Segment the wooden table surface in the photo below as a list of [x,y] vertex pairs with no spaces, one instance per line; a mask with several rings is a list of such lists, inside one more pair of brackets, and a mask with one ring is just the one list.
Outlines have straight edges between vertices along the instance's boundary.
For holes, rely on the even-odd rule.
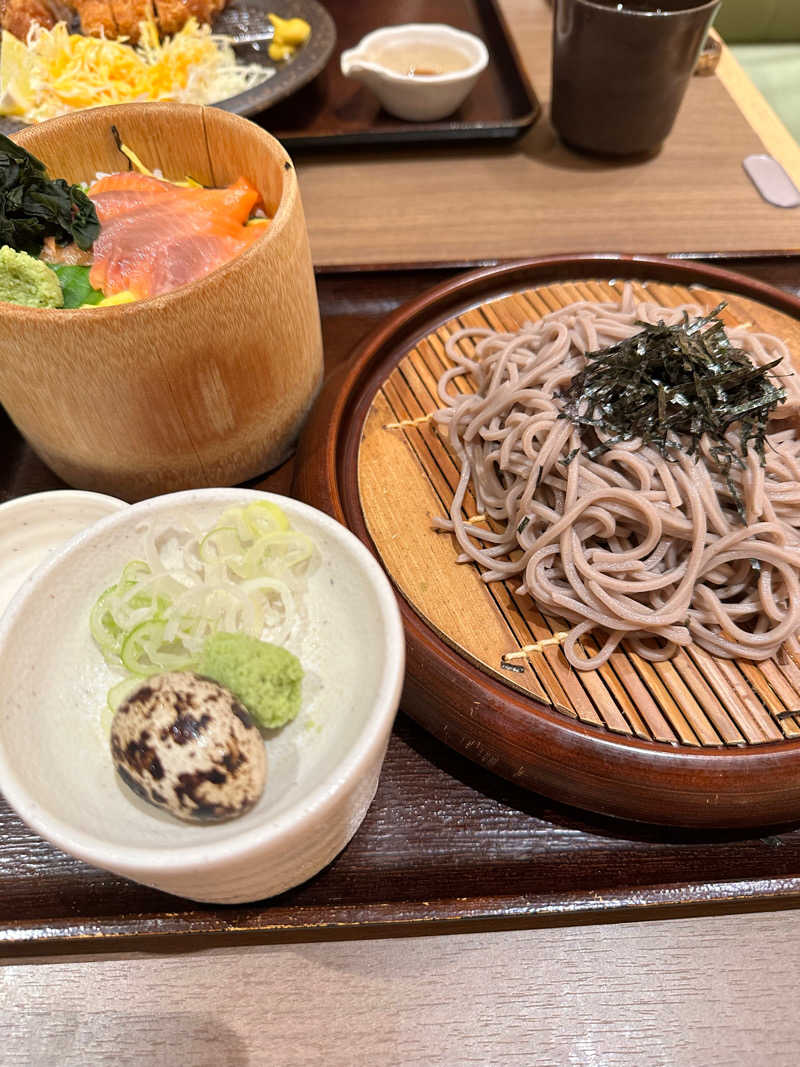
[[796,1067],[799,1031],[794,995],[800,975],[800,914],[770,914],[386,940],[263,946],[166,956],[145,955],[13,963],[0,970],[0,1009],[3,1015],[1,1063],[69,1067],[109,1063],[117,1067],[182,1064],[194,1067],[348,1067],[358,1064],[392,1067],[497,1065],[591,1067]]
[[[547,0],[499,0],[543,109],[543,116],[518,144],[480,147],[455,143],[415,148],[295,154],[316,265],[325,266],[354,264],[461,263],[568,252],[611,251],[649,253],[784,250],[800,250],[800,229],[795,216],[777,210],[762,200],[741,167],[745,156],[765,150],[751,123],[757,123],[770,148],[800,182],[800,152],[726,51],[720,77],[693,77],[674,128],[658,157],[635,165],[620,165],[579,156],[561,147],[549,123],[551,9]],[[424,22],[424,5],[404,2],[403,17],[413,8]]]
[[[214,948],[193,952],[7,959],[0,970],[0,1011],[3,1017],[1,1064],[155,1063],[226,1064],[476,1063],[565,1064],[579,1066],[796,1064],[800,1027],[793,994],[800,976],[800,910],[542,929],[492,929],[463,934]],[[763,149],[731,100],[757,117],[762,104],[733,69],[734,96],[717,79],[694,79],[676,134],[658,159],[635,167],[604,169],[564,156],[544,123],[515,147],[346,154],[298,160],[316,264],[490,261],[541,252],[623,247],[649,252],[795,247],[796,217],[765,206],[739,172],[706,173],[724,162],[721,148],[706,154],[709,106],[722,135],[742,154]],[[539,96],[547,99],[547,51],[544,0],[503,0]],[[792,165],[793,148],[767,111],[761,136]],[[531,176],[546,172],[555,191],[571,201],[571,212],[558,214]],[[711,240],[738,217],[749,224],[732,230],[726,246]],[[745,240],[757,228],[763,242]],[[603,199],[595,191],[598,180],[605,182]]]

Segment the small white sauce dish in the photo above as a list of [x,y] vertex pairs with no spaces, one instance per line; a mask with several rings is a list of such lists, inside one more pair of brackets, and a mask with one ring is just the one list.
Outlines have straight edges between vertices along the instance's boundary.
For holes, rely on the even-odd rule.
[[[73,538],[29,577],[0,620],[0,789],[24,822],[57,847],[88,863],[168,893],[207,903],[251,903],[295,886],[322,870],[344,847],[359,827],[374,795],[399,700],[404,673],[405,647],[399,608],[390,584],[376,560],[352,533],[326,515],[293,499],[241,489],[206,489],[171,494],[138,503],[101,520]],[[267,785],[257,805],[239,819],[205,825],[185,823],[136,797],[116,776],[102,713],[112,673],[89,634],[89,610],[100,592],[117,578],[124,564],[142,553],[142,521],[156,525],[189,522],[202,529],[212,526],[226,508],[269,499],[283,509],[293,526],[313,538],[320,558],[308,578],[306,619],[285,643],[301,660],[305,672],[301,710],[296,719],[267,739]]]
[[[443,24],[421,23],[382,28],[367,34],[356,47],[342,53],[340,62],[343,75],[362,82],[373,91],[386,111],[396,117],[411,121],[435,121],[451,114],[461,105],[488,64],[489,54],[484,42],[474,35]],[[459,68],[442,73],[429,74],[401,72],[388,66],[382,57],[389,49],[412,50],[436,49],[459,56],[463,63]]]

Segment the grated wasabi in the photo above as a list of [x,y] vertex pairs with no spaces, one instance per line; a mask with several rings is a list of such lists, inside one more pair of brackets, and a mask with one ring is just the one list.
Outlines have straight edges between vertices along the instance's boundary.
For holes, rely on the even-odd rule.
[[54,308],[63,306],[63,294],[59,280],[54,271],[46,264],[23,251],[16,251],[5,244],[0,249],[0,302],[39,308]]
[[298,658],[284,648],[242,633],[217,632],[206,641],[199,663],[199,672],[230,689],[262,728],[269,729],[281,727],[295,718],[300,708],[303,670]]

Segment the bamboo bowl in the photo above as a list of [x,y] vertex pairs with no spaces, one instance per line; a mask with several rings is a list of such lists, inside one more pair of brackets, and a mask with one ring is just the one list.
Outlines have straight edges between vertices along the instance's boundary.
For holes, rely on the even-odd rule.
[[92,109],[22,130],[15,139],[45,163],[51,175],[72,182],[91,180],[96,173],[128,168],[113,139],[111,125],[151,169],[159,168],[169,179],[190,175],[205,185],[222,186],[243,175],[257,187],[272,221],[267,232],[246,251],[202,279],[174,291],[133,304],[92,309],[34,309],[0,303],[0,402],[33,449],[69,485],[119,496],[130,501],[187,488],[232,485],[257,475],[278,464],[289,453],[322,380],[322,345],[318,305],[305,223],[294,166],[278,142],[254,124],[221,110],[190,105],[147,103]]

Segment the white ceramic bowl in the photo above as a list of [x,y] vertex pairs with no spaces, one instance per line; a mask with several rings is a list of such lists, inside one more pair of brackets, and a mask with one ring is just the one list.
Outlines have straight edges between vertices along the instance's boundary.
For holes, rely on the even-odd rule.
[[0,505],[0,615],[12,599],[24,581],[39,565],[72,537],[105,516],[129,506],[123,501],[109,496],[78,490],[51,490],[15,498]]
[[[75,537],[28,578],[0,621],[0,789],[24,821],[54,845],[88,863],[164,891],[199,901],[222,903],[250,902],[282,892],[314,875],[336,856],[358,829],[374,794],[400,695],[404,671],[404,637],[397,602],[386,576],[366,548],[345,528],[317,510],[293,500],[248,490],[212,489],[178,493],[145,501],[112,515]],[[268,782],[257,807],[236,821],[209,825],[185,824],[134,797],[115,774],[101,717],[107,690],[115,679],[89,635],[88,612],[99,593],[115,580],[125,563],[141,554],[140,523],[190,519],[208,529],[225,508],[257,499],[271,499],[284,509],[293,525],[312,536],[321,560],[309,579],[308,618],[304,631],[286,641],[304,665],[303,702],[299,717],[268,740]]]
[[[474,35],[443,24],[416,23],[383,28],[367,34],[355,48],[343,52],[339,61],[343,75],[362,81],[374,92],[387,112],[402,119],[412,121],[435,121],[453,113],[462,103],[487,65],[490,58],[484,42]],[[426,44],[441,45],[459,52],[464,58],[465,66],[457,71],[429,76],[412,76],[391,70],[374,58],[381,48],[390,44],[405,45]]]

